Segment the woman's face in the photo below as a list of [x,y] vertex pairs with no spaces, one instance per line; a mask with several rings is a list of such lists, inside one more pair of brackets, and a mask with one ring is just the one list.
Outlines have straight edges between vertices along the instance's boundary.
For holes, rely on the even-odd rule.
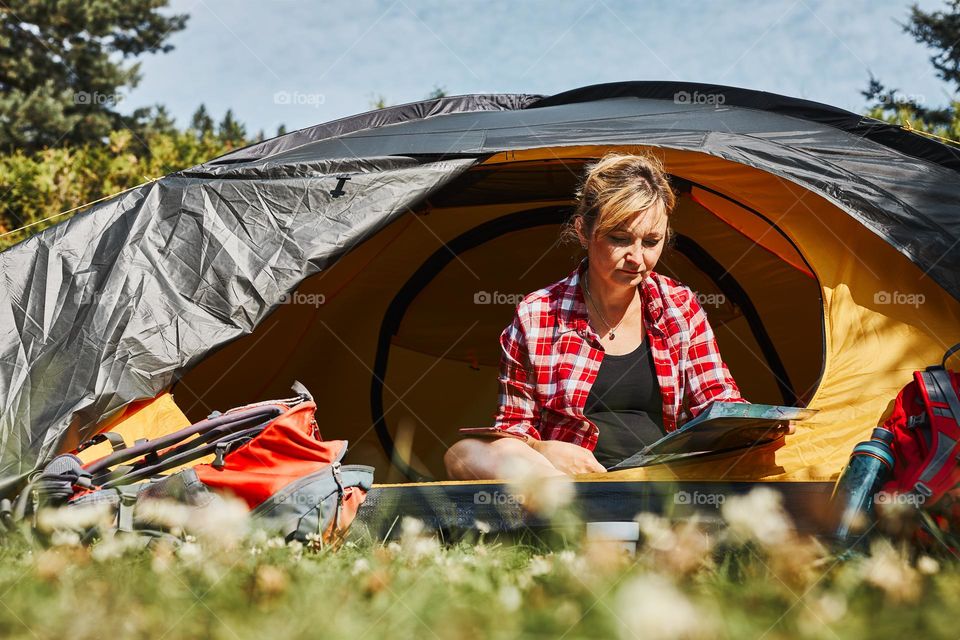
[[582,245],[586,247],[591,271],[608,285],[616,287],[637,287],[655,267],[662,253],[666,237],[668,218],[660,201],[649,208],[639,212],[624,221],[605,236],[588,238],[578,223],[577,228]]

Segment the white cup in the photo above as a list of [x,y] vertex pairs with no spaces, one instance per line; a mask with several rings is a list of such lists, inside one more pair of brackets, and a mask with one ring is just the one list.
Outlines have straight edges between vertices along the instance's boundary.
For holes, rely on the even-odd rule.
[[599,541],[608,542],[631,553],[635,553],[640,534],[639,522],[634,521],[602,521],[586,523],[586,539],[592,541]]

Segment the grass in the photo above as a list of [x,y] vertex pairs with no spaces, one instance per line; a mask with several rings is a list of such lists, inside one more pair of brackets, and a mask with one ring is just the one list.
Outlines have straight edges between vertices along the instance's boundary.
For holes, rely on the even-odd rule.
[[12,537],[0,550],[0,638],[173,638],[258,639],[411,637],[416,638],[677,638],[956,638],[960,582],[960,562],[947,550],[916,553],[880,538],[866,554],[841,561],[817,543],[794,534],[775,497],[760,493],[724,505],[728,528],[708,530],[697,522],[672,523],[651,515],[639,516],[643,537],[637,554],[625,554],[608,543],[577,538],[575,524],[565,520],[568,531],[550,542],[503,540],[477,533],[455,544],[443,544],[417,521],[405,519],[394,542],[350,541],[338,546],[292,543],[238,526],[239,520],[219,517],[222,528],[201,527],[176,544],[163,540],[147,546],[138,538],[108,535],[92,545],[79,545],[75,536],[56,536],[54,545],[36,545]]

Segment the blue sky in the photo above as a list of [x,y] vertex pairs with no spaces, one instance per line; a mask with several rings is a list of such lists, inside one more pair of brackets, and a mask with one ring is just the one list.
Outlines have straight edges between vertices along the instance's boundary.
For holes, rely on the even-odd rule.
[[[871,73],[929,105],[943,104],[949,98],[949,87],[935,76],[927,50],[901,31],[910,4],[906,1],[852,0],[818,2],[814,0],[625,2],[615,0],[482,2],[467,1],[359,0],[338,4],[301,0],[172,0],[171,11],[191,15],[186,29],[170,38],[173,52],[142,58],[142,82],[121,104],[126,109],[162,102],[183,125],[202,101],[217,119],[229,106],[252,132],[262,128],[270,137],[281,122],[291,130],[368,110],[378,95],[392,105],[421,99],[438,85],[451,94],[486,92],[555,93],[585,85],[620,80],[681,80],[741,86],[815,100],[859,112],[866,107],[861,91]],[[942,2],[920,1],[926,11],[942,7]]]

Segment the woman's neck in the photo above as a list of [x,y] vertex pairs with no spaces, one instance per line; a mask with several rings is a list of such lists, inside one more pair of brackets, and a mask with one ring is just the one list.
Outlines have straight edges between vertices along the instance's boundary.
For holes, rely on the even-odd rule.
[[634,304],[640,304],[640,295],[637,287],[627,287],[612,285],[602,280],[598,275],[588,268],[586,272],[587,286],[593,303],[599,308],[601,315],[611,323],[616,324],[630,309]]

